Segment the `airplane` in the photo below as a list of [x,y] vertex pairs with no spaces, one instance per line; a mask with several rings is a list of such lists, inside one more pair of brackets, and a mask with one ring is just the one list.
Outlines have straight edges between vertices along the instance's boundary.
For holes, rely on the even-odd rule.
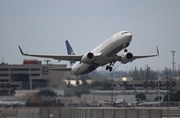
[[125,100],[124,97],[120,99],[117,99],[115,102],[115,104],[125,104]]
[[125,105],[125,101],[124,97],[120,99],[118,99],[116,100],[114,104],[115,104],[116,107],[120,107],[124,105]]
[[5,107],[13,106],[11,107],[20,106],[25,106],[26,102],[27,101],[6,101],[0,100],[0,106],[7,106]]
[[[63,60],[70,61],[71,67],[72,68],[60,68],[50,69],[48,70],[53,70],[70,71],[72,75],[73,74],[77,76],[79,75],[86,74],[93,71],[97,68],[101,66],[107,65],[106,68],[106,70],[112,71],[114,64],[118,61],[122,63],[123,64],[134,61],[136,59],[142,58],[153,57],[160,55],[159,50],[157,46],[157,54],[149,55],[145,55],[135,56],[130,52],[127,49],[127,48],[130,44],[132,39],[132,35],[130,32],[126,31],[122,31],[113,35],[98,46],[91,51],[84,54],[78,55],[75,52],[68,40],[65,41],[68,53],[68,55],[57,55],[37,54],[32,54],[24,53],[19,45],[19,49],[22,55],[26,56],[30,56],[46,58],[51,58],[55,59],[59,61]],[[124,53],[121,55],[116,54],[123,50],[124,48]]]
[[136,106],[141,103],[143,102],[141,101],[134,101],[132,102],[128,102],[126,103],[126,107],[132,107]]
[[152,102],[143,102],[138,104],[138,106],[159,106],[163,101],[163,99],[160,100],[162,101]]
[[103,105],[104,106],[110,106],[108,105],[113,106],[111,105],[118,106],[126,104],[125,103],[124,97],[120,99],[117,99],[115,102],[111,101],[98,101],[98,103]]

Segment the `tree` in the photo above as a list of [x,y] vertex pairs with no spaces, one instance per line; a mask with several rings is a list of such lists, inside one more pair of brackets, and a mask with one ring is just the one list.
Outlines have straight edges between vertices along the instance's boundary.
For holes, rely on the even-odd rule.
[[158,82],[159,84],[159,91],[162,87],[164,85],[160,82],[162,81],[157,81],[156,85],[158,88]]
[[[169,93],[169,97],[168,94],[165,95],[163,100],[166,101],[172,101],[172,103],[175,99],[175,95],[176,97],[175,93]],[[170,98],[170,99],[169,100],[169,98]]]
[[146,97],[144,93],[138,93],[138,95],[137,93],[135,97],[138,101],[139,99],[142,100],[146,100]]
[[70,80],[68,80],[67,88],[69,88],[73,86],[73,84],[72,86]]
[[154,101],[158,101],[159,99],[159,101],[163,98],[160,96],[156,96],[158,97],[155,97]]
[[179,102],[180,100],[180,90],[176,92],[175,95],[174,101]]
[[153,90],[155,86],[156,86],[154,82],[152,81],[150,81],[149,85],[150,85]]
[[175,81],[173,81],[172,80],[171,85],[174,89],[176,85],[177,85]]
[[45,103],[49,103],[51,98],[57,96],[57,95],[54,91],[47,89],[42,89],[44,90],[40,90],[38,93],[39,96],[42,96],[43,99],[43,97],[47,100],[44,100]]
[[12,86],[8,83],[6,83],[5,87],[8,89]]
[[90,79],[89,75],[87,74],[83,74],[85,75],[81,75],[80,78],[82,80],[86,80]]
[[28,84],[24,82],[22,84],[23,89],[28,89]]
[[168,81],[166,81],[165,85],[168,90],[170,86],[170,82]]
[[5,88],[5,84],[3,83],[1,83],[1,88],[4,89]]
[[123,83],[124,88],[127,89],[128,89],[128,83],[129,82],[125,81]]
[[82,85],[86,86],[89,85],[85,79],[80,80],[82,81]]
[[15,87],[13,87],[10,92],[11,92],[12,96],[13,95],[15,94],[15,90],[17,90],[17,88]]
[[134,80],[139,80],[140,79],[139,76],[140,75],[138,70],[136,66],[134,69],[134,70],[129,71],[130,77],[131,75]]
[[76,80],[76,85],[79,86],[80,84],[79,79]]
[[93,87],[101,87],[102,86],[102,82],[98,81],[93,81],[90,85]]
[[7,88],[8,92],[9,95],[10,90],[8,90],[12,87],[11,86],[8,82],[5,86]]
[[147,89],[148,88],[148,84],[146,80],[143,84],[143,87]]
[[6,88],[4,89],[3,90],[4,95],[7,95],[8,94],[8,90]]
[[101,91],[102,90],[111,90],[112,88],[112,84],[111,84],[108,82],[104,82],[102,85]]

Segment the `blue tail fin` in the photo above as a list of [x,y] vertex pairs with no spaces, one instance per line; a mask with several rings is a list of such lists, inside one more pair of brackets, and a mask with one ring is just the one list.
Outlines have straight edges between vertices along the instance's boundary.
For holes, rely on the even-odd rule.
[[[68,55],[76,55],[75,51],[74,50],[68,40],[65,41]],[[76,62],[77,61],[70,61],[70,65],[73,66]]]

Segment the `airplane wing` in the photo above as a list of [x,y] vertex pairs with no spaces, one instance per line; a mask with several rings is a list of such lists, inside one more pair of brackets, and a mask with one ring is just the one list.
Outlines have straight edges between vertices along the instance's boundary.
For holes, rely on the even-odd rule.
[[158,47],[156,47],[157,51],[157,54],[153,55],[145,55],[137,56],[133,56],[133,57],[132,61],[136,59],[143,58],[154,57],[160,55],[160,53]]
[[[144,58],[153,57],[160,55],[160,51],[159,51],[158,47],[156,47],[157,51],[157,54],[147,55],[142,55],[136,56],[132,55],[134,56],[127,62],[131,62],[135,60],[136,59]],[[122,61],[122,56],[117,56],[115,57],[116,59],[114,60]]]
[[75,61],[73,60],[77,61],[80,61],[82,56],[83,55],[50,55],[38,54],[34,54],[24,53],[21,48],[22,47],[18,46],[20,51],[22,55],[27,56],[41,57],[44,58],[51,58],[55,59],[59,61],[64,60],[71,61]]

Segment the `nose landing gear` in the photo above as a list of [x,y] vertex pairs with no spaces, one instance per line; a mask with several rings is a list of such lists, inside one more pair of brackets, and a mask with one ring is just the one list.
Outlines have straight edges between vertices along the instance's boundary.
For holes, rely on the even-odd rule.
[[125,53],[129,51],[125,48],[124,51]]
[[126,49],[129,45],[129,43],[125,43],[127,44],[124,44],[123,49],[124,47],[124,52],[128,52],[128,50]]

